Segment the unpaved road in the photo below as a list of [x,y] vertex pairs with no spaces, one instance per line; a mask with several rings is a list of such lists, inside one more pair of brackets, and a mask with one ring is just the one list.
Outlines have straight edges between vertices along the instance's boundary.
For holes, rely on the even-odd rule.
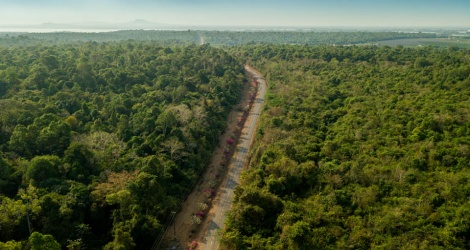
[[201,36],[198,32],[199,44],[200,45],[204,45],[205,44],[205,40],[203,36]]
[[242,132],[237,148],[230,164],[227,181],[222,184],[220,198],[218,202],[215,206],[217,209],[210,222],[209,229],[203,240],[202,250],[217,250],[219,246],[219,231],[223,228],[227,212],[228,212],[231,206],[235,187],[238,185],[240,175],[248,158],[250,149],[256,129],[257,124],[264,101],[267,87],[265,80],[258,72],[249,66],[245,66],[245,70],[255,78],[258,83],[258,90],[256,98],[252,108],[249,114]]

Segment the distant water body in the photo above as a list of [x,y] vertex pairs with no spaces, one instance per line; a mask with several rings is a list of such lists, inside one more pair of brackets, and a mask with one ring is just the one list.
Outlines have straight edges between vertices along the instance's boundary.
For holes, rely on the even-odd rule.
[[16,28],[0,27],[0,33],[55,33],[60,32],[83,33],[97,33],[112,32],[126,30],[165,30],[182,31],[186,31],[189,29],[121,29],[117,28],[111,29],[107,29],[77,28]]
[[12,33],[16,32],[23,33],[48,33],[63,32],[67,32],[88,33],[94,33],[109,32],[118,31],[122,29],[90,29],[76,28],[78,29],[70,28],[65,29],[55,28],[14,28],[0,27],[0,32],[12,32]]

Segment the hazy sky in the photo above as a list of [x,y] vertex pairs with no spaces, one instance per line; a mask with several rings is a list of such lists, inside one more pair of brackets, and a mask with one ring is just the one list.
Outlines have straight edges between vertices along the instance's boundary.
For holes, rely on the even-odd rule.
[[160,23],[190,25],[230,25],[275,26],[466,26],[470,26],[470,0],[284,0],[143,0],[0,0],[0,25],[21,24],[38,24],[46,22],[65,23],[88,22],[125,22],[141,19]]

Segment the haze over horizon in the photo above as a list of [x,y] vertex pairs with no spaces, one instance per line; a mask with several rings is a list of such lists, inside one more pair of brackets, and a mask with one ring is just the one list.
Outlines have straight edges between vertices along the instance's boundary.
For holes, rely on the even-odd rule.
[[371,0],[332,0],[328,1],[312,0],[293,0],[289,1],[273,0],[241,0],[237,1],[221,0],[121,0],[103,0],[99,1],[89,0],[64,1],[58,0],[44,0],[40,2],[35,0],[0,0],[0,26],[29,25],[45,23],[74,23],[103,22],[116,23],[142,19],[150,22],[194,26],[311,26],[378,27],[470,27],[470,0],[431,0],[427,1],[413,0],[397,0],[393,1]]

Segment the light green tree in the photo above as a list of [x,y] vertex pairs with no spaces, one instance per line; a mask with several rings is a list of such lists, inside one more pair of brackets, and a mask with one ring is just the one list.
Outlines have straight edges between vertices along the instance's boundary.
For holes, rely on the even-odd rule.
[[44,235],[38,232],[33,232],[29,238],[30,244],[31,242],[31,250],[61,250],[61,247],[59,243],[55,240],[53,236],[48,234]]

